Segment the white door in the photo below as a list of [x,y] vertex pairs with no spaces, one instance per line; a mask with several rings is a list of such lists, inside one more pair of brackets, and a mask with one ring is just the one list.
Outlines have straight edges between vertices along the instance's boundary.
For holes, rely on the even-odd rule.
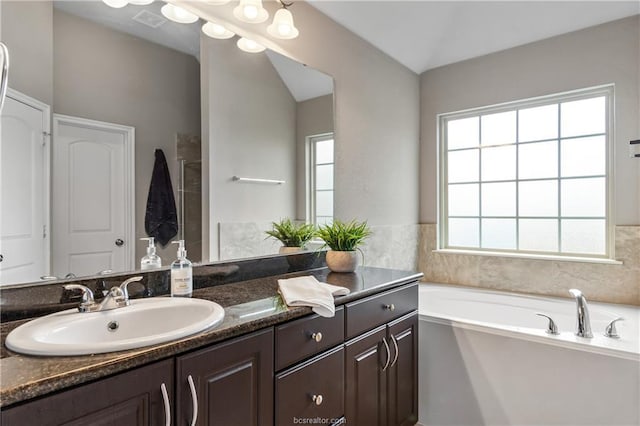
[[0,265],[0,284],[36,281],[49,273],[49,241],[46,230],[48,223],[48,162],[49,107],[45,104],[9,89],[2,112],[0,123],[0,251],[2,258]]
[[125,271],[133,269],[134,243],[134,172],[133,168],[134,128],[120,125],[54,114],[53,123],[52,218],[52,244],[53,274],[62,277],[69,273],[77,275],[94,275],[102,270]]

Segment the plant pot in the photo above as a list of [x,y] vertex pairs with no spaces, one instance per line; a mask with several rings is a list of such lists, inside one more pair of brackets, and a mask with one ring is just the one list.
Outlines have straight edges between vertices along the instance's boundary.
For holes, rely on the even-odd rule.
[[297,247],[293,247],[281,246],[279,249],[279,254],[286,254],[297,253],[305,250],[303,249],[305,248]]
[[358,257],[356,251],[338,251],[330,250],[326,252],[326,261],[327,265],[331,271],[336,272],[354,272],[358,264]]

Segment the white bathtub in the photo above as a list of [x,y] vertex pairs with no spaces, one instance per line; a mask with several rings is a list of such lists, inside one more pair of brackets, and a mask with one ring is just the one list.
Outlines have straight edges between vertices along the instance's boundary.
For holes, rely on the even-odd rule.
[[[576,308],[573,299],[547,298],[452,286],[425,284],[420,286],[419,296],[420,328],[420,425],[539,425],[640,425],[640,308],[589,302],[593,339],[575,337]],[[619,339],[606,338],[603,334],[608,322],[618,317],[626,319],[617,323]],[[536,311],[551,316],[557,323],[560,335],[546,335],[547,319],[537,316]]]

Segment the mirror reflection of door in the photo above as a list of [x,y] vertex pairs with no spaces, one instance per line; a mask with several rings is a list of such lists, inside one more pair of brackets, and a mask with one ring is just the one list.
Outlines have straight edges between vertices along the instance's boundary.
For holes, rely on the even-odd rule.
[[126,126],[54,114],[53,141],[52,204],[53,232],[53,274],[61,278],[70,273],[78,276],[95,274],[104,270],[132,270],[135,242],[132,217],[134,180],[133,163],[134,128]]
[[8,90],[1,117],[0,156],[0,253],[2,257],[0,264],[0,284],[34,281],[49,273],[48,200],[48,176],[49,165],[47,137],[49,130],[49,106],[13,90]]

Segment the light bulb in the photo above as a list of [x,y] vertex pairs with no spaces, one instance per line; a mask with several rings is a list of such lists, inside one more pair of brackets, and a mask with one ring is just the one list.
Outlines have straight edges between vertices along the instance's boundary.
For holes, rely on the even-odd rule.
[[202,28],[203,33],[210,37],[218,39],[227,39],[232,37],[236,34],[228,30],[223,26],[217,23],[211,21],[204,24]]
[[113,8],[121,8],[127,5],[128,4],[128,0],[103,0],[104,3],[109,6]]
[[153,3],[154,0],[129,0],[130,5],[131,4],[138,5],[148,5],[152,3]]
[[237,46],[242,50],[249,53],[258,53],[264,51],[265,47],[250,39],[242,37],[237,42]]
[[267,20],[269,15],[262,5],[262,0],[241,0],[238,6],[234,8],[233,13],[236,18],[241,21],[249,23],[259,23],[263,22]]
[[267,27],[267,32],[274,37],[282,39],[291,39],[295,38],[299,35],[299,31],[295,28],[292,14],[286,8],[281,8],[275,14],[272,24]]
[[169,4],[165,4],[161,9],[161,13],[167,18],[172,21],[179,23],[189,24],[195,22],[199,19],[198,16],[180,7]]
[[232,0],[206,0],[206,3],[213,5],[224,5],[230,2]]

